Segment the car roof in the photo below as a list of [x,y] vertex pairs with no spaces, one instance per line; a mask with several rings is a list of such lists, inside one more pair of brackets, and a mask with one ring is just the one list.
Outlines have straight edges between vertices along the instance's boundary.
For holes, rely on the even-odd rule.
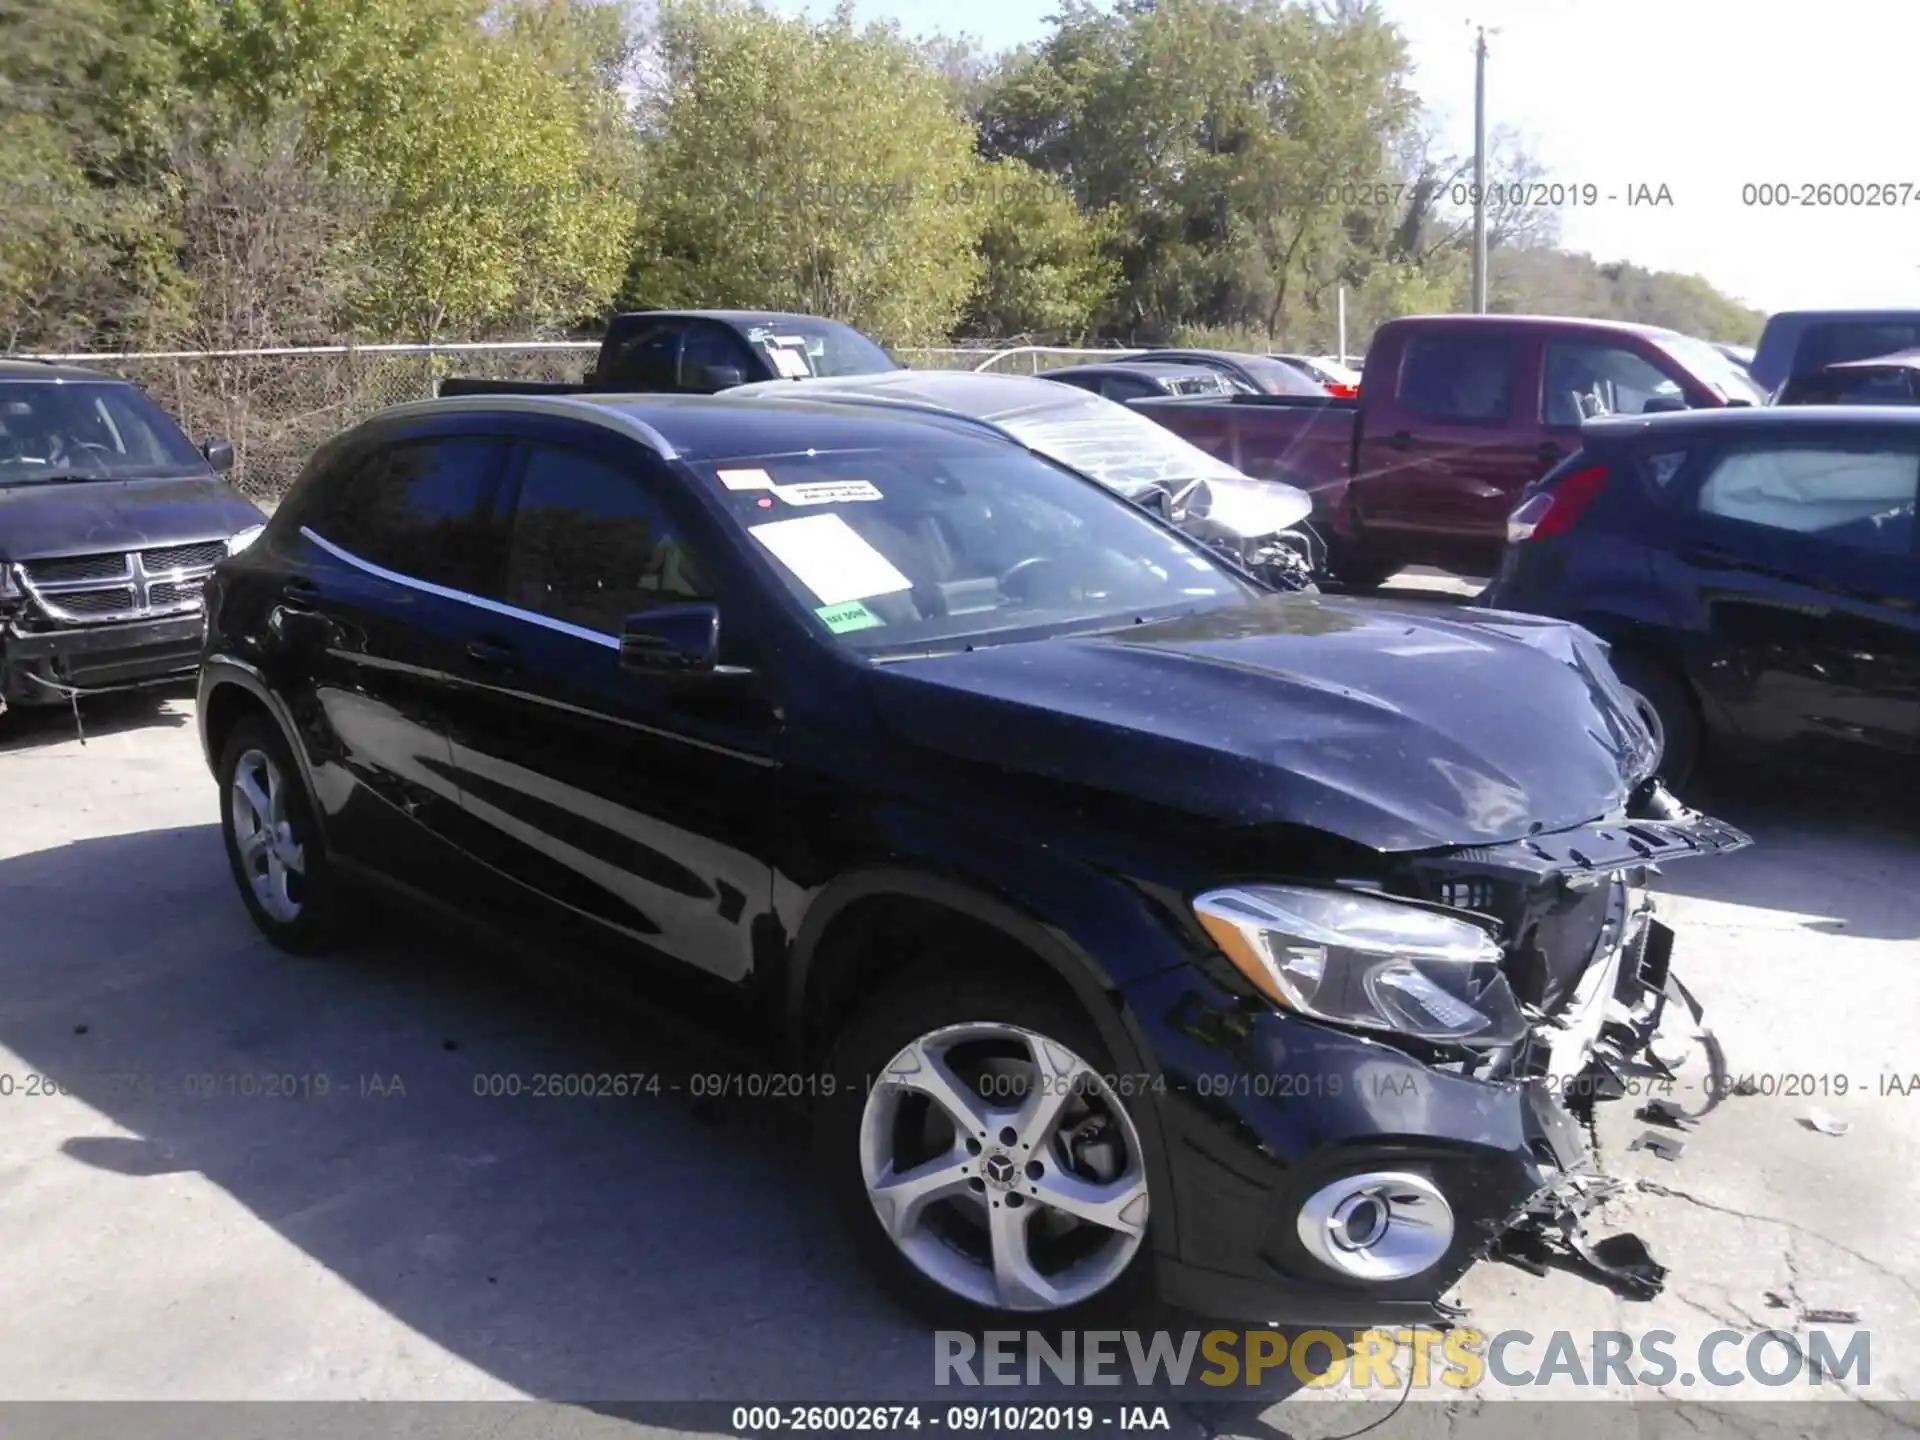
[[1540,314],[1444,314],[1405,316],[1385,323],[1382,328],[1418,322],[1422,327],[1442,324],[1464,328],[1495,328],[1515,326],[1527,327],[1554,326],[1598,332],[1635,334],[1651,338],[1686,338],[1681,332],[1668,327],[1622,320]]
[[842,326],[844,322],[796,312],[730,309],[690,309],[686,310],[655,310],[624,312],[615,319],[630,321],[640,318],[653,320],[682,319],[712,320],[731,325],[743,325],[763,323],[803,323]]
[[1902,368],[1911,369],[1920,368],[1920,348],[1910,348],[1874,357],[1832,363],[1824,369],[1828,371],[1839,370],[1866,370],[1880,368]]
[[1890,321],[1909,322],[1920,321],[1920,310],[1912,307],[1864,308],[1778,311],[1769,316],[1768,323],[1787,321],[1795,322],[1818,321]]
[[[1148,357],[1152,355],[1184,355],[1236,362],[1241,362],[1251,359],[1270,359],[1275,357],[1249,352],[1239,352],[1214,348],[1194,347],[1175,347],[1161,346],[1145,352]],[[1145,363],[1153,363],[1149,358]]]
[[99,371],[50,362],[17,358],[0,358],[0,381],[23,381],[60,382],[83,381],[127,384],[131,383],[118,376]]
[[806,399],[809,394],[868,396],[941,410],[989,422],[1020,415],[1085,407],[1104,403],[1088,392],[1037,376],[974,371],[910,369],[840,377],[816,377],[799,380],[760,382],[726,391],[727,396],[742,398]]
[[[923,443],[932,428],[982,444],[1012,444],[967,418],[918,409],[889,410],[773,396],[613,394],[479,395],[425,400],[389,407],[362,423],[369,428],[444,415],[501,414],[578,420],[624,434],[670,458],[697,461],[759,456],[809,449],[831,451]],[[1070,387],[1048,386],[1050,390],[1070,392]],[[803,382],[781,382],[791,389]]]
[[1920,407],[1861,405],[1791,405],[1783,406],[1733,406],[1642,415],[1620,415],[1588,420],[1581,431],[1608,440],[1627,438],[1642,433],[1654,436],[1751,431],[1756,432],[1810,430],[1850,425],[1911,428],[1920,433]]
[[1090,374],[1111,373],[1132,374],[1171,379],[1189,380],[1193,374],[1193,367],[1165,361],[1148,361],[1117,360],[1053,368],[1039,374],[1042,379],[1063,374]]

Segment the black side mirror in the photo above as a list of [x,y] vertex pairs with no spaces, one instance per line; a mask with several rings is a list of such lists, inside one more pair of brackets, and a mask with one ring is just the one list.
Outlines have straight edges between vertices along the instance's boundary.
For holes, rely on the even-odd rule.
[[710,365],[705,368],[706,381],[716,391],[740,385],[746,382],[746,374],[740,367],[724,365]]
[[667,605],[627,616],[620,641],[620,664],[623,669],[657,675],[715,673],[732,667],[719,667],[720,614],[717,606],[704,602]]
[[211,468],[218,473],[230,472],[234,466],[235,454],[232,442],[223,438],[215,438],[205,441],[200,449]]
[[1684,411],[1690,408],[1683,395],[1652,395],[1643,403],[1642,414],[1669,413]]

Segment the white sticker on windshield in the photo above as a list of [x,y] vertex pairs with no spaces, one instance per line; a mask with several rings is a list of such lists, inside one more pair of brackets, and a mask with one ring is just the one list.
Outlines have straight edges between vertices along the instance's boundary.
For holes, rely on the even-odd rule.
[[793,379],[810,378],[811,372],[802,353],[782,346],[776,346],[768,352],[775,367],[783,377]]
[[813,482],[773,486],[773,493],[782,500],[795,505],[813,505],[857,501],[878,501],[884,496],[872,483],[862,480],[847,481]]
[[833,605],[909,590],[913,583],[838,515],[830,513],[752,526],[749,533],[779,559],[822,604]]
[[729,491],[769,490],[776,488],[769,474],[763,469],[721,469],[715,473]]

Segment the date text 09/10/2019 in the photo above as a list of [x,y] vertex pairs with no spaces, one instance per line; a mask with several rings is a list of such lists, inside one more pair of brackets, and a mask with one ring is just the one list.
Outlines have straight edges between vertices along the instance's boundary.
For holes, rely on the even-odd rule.
[[1103,1405],[1009,1404],[951,1406],[824,1404],[736,1406],[731,1415],[731,1428],[741,1434],[870,1433],[916,1432],[922,1429],[979,1435],[1017,1433],[1050,1435],[1107,1430],[1132,1431],[1169,1431],[1174,1427],[1165,1406],[1126,1404]]

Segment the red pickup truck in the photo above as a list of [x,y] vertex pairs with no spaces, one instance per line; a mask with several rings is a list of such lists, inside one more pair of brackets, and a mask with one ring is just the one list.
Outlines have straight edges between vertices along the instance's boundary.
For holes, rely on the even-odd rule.
[[1284,481],[1311,493],[1335,578],[1354,588],[1377,585],[1408,564],[1431,564],[1475,574],[1491,574],[1505,542],[1505,522],[1524,488],[1577,445],[1582,421],[1596,416],[1765,403],[1765,392],[1709,343],[1666,329],[1618,322],[1531,316],[1436,315],[1395,319],[1379,329],[1367,354],[1357,399],[1238,395],[1227,398],[1154,397],[1129,403],[1196,445],[1253,477]]

